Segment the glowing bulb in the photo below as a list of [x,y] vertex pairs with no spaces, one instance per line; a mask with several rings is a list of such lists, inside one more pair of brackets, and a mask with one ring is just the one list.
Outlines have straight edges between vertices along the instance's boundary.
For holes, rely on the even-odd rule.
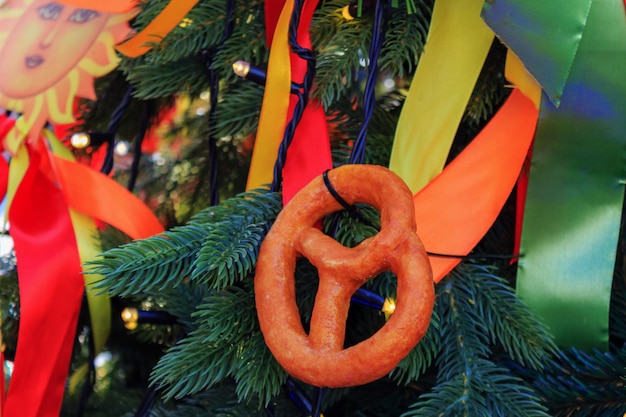
[[345,19],[349,21],[354,19],[354,16],[351,14],[350,9],[352,5],[346,5],[342,10],[342,15],[344,18]]
[[381,310],[385,315],[386,320],[388,320],[395,310],[396,306],[396,301],[390,298],[386,298],[384,302],[383,306]]
[[250,70],[250,63],[240,60],[234,63],[232,67],[234,72],[237,76],[245,78],[248,74]]
[[192,25],[194,20],[186,17],[184,18],[183,18],[179,24],[179,27],[184,28],[186,28]]
[[125,327],[130,330],[134,330],[138,325],[138,320],[139,314],[137,309],[133,308],[126,308],[122,311],[121,316]]
[[130,149],[130,146],[128,142],[125,141],[121,141],[116,144],[115,149],[115,153],[121,156],[123,156],[127,155]]
[[383,81],[383,83],[384,87],[389,90],[393,89],[395,87],[395,83],[394,79],[390,78],[388,78]]
[[[267,74],[264,70],[245,61],[240,60],[235,62],[232,66],[233,72],[238,76],[262,86],[265,86]],[[296,84],[292,82],[291,85],[291,94],[298,94],[300,87]]]
[[80,149],[86,148],[90,143],[91,139],[89,134],[85,132],[78,132],[80,133],[76,133],[71,136],[70,141],[71,145],[75,148]]

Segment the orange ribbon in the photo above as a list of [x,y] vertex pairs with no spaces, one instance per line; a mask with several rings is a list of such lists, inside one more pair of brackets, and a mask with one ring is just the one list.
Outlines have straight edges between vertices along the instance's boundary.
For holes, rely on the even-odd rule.
[[[538,111],[530,100],[515,89],[504,105],[478,136],[436,177],[424,188],[414,196],[417,232],[429,253],[449,254],[465,256],[471,251],[492,225],[510,194],[518,178],[534,135],[538,115]],[[430,255],[435,283],[439,281],[460,262],[461,258],[440,257]]]
[[119,52],[129,57],[135,58],[144,54],[151,50],[153,46],[161,42],[181,21],[190,10],[197,4],[198,0],[171,0],[168,4],[154,20],[148,24],[145,28],[132,38],[116,47]]
[[56,156],[52,156],[53,168],[61,185],[62,191],[69,206],[77,211],[91,216],[119,229],[134,239],[145,238],[162,231],[163,227],[153,213],[145,206],[143,202],[118,183],[107,176],[84,165],[66,160]]

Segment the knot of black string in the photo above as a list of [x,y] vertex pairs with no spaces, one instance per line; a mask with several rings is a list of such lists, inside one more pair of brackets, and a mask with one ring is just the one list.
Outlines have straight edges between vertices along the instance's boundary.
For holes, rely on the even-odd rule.
[[203,49],[201,53],[209,85],[209,110],[207,114],[207,121],[209,134],[208,147],[208,152],[210,195],[210,205],[216,205],[219,203],[218,182],[217,138],[212,134],[213,120],[213,116],[217,106],[219,90],[219,74],[213,67],[213,63],[219,47],[230,37],[234,28],[234,21],[233,17],[235,4],[234,0],[227,0],[225,16],[225,24],[222,36],[220,40],[214,47]]
[[[331,195],[344,209],[353,219],[359,219],[363,223],[373,228],[377,229],[379,228],[362,215],[357,206],[349,203],[342,197],[332,184],[328,175],[329,170],[325,170],[322,175],[323,181],[327,189]],[[330,228],[336,235],[336,230],[338,226],[338,219],[336,216],[332,221],[334,222]]]

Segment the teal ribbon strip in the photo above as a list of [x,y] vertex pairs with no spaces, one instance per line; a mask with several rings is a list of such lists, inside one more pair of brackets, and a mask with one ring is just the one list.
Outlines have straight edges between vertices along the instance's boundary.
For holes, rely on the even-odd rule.
[[505,44],[514,51],[545,91],[552,102],[558,107],[576,55],[592,0],[553,0],[549,1],[529,0],[486,0],[482,13],[483,19]]
[[624,180],[626,176],[626,17],[622,0],[593,0],[586,26],[559,109],[543,96],[533,152],[522,234],[521,251],[523,255],[519,263],[517,288],[519,294],[548,325],[560,346],[584,349],[607,348],[609,303],[624,194]]

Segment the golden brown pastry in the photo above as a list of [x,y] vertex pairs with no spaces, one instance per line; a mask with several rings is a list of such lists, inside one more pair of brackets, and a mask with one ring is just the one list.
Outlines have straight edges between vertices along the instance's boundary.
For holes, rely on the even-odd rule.
[[[428,257],[415,231],[413,200],[410,190],[398,176],[384,167],[371,165],[346,165],[327,172],[333,189],[349,204],[365,203],[378,208],[381,218],[381,231],[352,249],[343,246],[313,226],[325,216],[343,208],[325,186],[322,176],[317,177],[294,196],[281,212],[261,246],[256,269],[255,284],[256,307],[261,328],[267,345],[277,360],[289,374],[311,385],[322,387],[344,387],[364,384],[387,375],[419,341],[427,330],[434,303],[434,286]],[[387,322],[371,337],[353,346],[344,349],[345,327],[351,296],[365,281],[388,269],[398,277],[396,309]],[[320,282],[312,314],[309,335],[304,330],[296,303],[294,275],[296,260],[301,254],[318,268]]]

